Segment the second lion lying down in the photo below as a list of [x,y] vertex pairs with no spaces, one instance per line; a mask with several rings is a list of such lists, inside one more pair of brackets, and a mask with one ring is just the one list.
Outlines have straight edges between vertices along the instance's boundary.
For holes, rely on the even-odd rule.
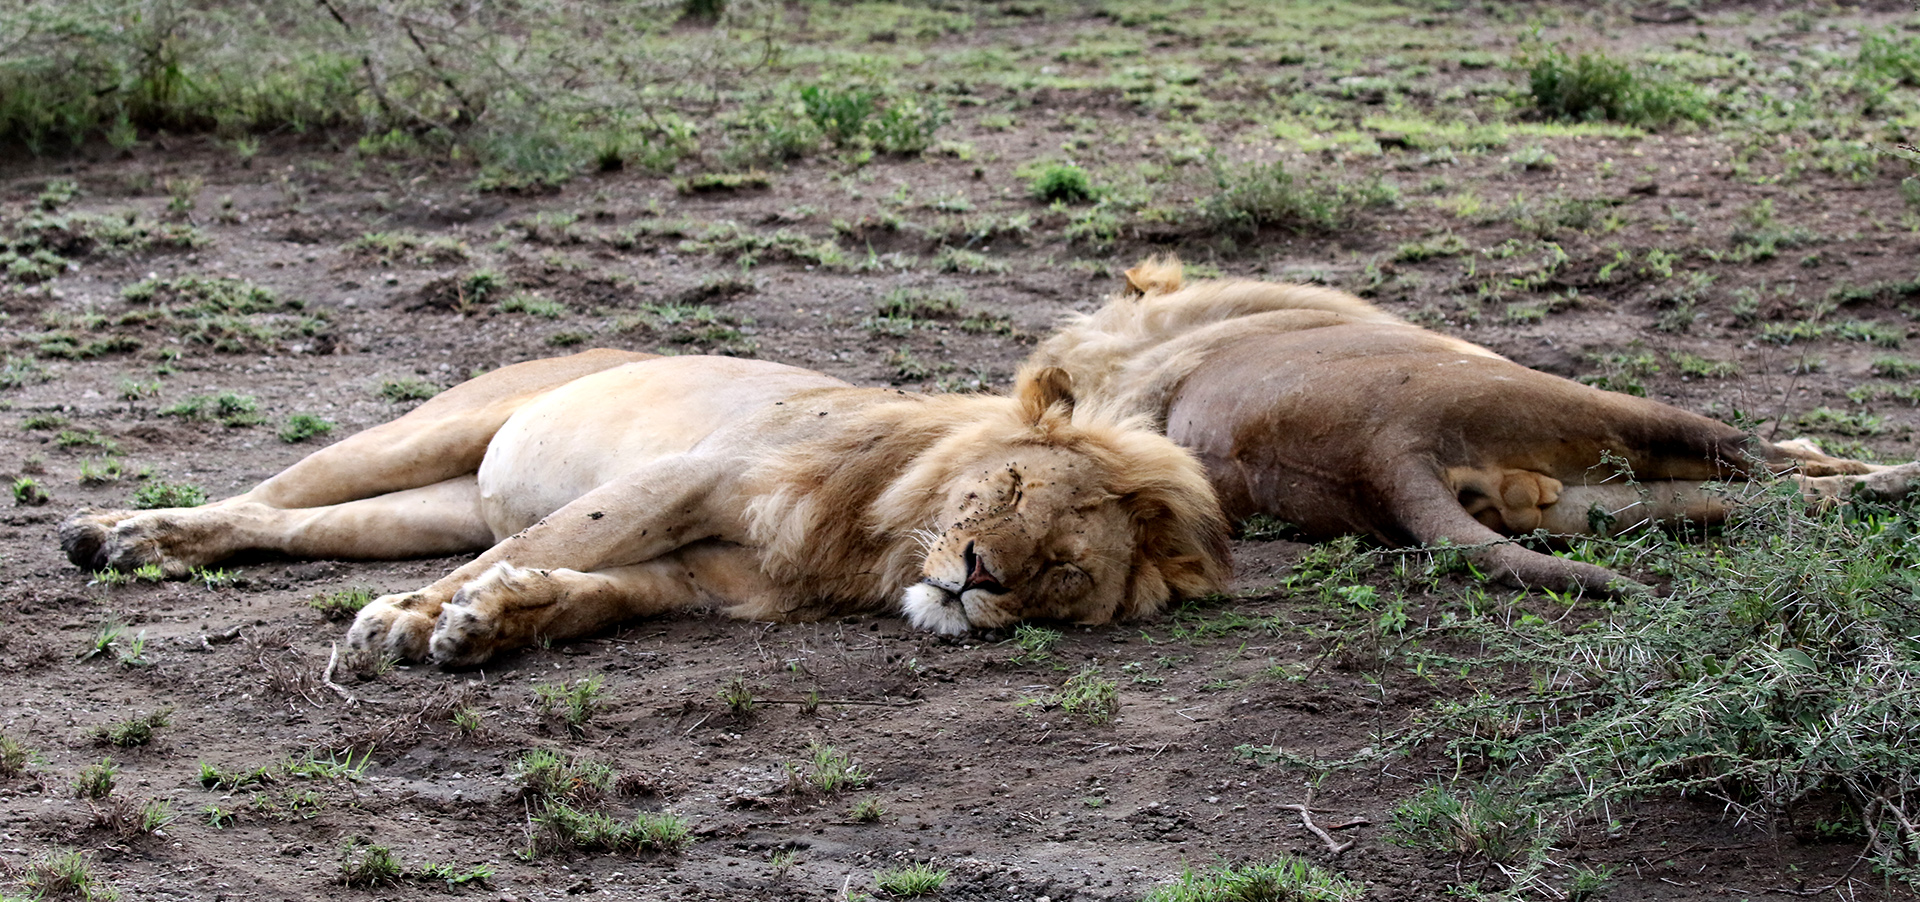
[[1503,539],[1542,530],[1556,535],[1613,533],[1646,521],[1712,523],[1725,517],[1741,482],[1789,475],[1811,501],[1902,497],[1920,485],[1920,464],[1881,466],[1827,456],[1804,442],[1771,443],[1716,421],[1650,400],[1601,390],[1517,365],[1481,346],[1414,326],[1352,295],[1321,287],[1238,280],[1187,282],[1177,260],[1150,260],[1126,272],[1130,291],[1093,314],[1069,320],[1030,357],[1029,366],[1061,367],[1070,374],[1083,407],[1098,406],[1115,416],[1146,416],[1201,459],[1230,518],[1264,514],[1289,522],[1312,538],[1359,532],[1392,544],[1461,544],[1492,575],[1521,583],[1605,590],[1620,574],[1590,564],[1538,553]]
[[358,615],[349,642],[407,659],[464,667],[538,640],[583,636],[624,618],[711,604],[736,617],[785,621],[899,607],[915,625],[951,634],[1039,617],[1095,624],[1155,613],[1171,598],[1217,592],[1228,574],[1226,529],[1204,475],[1190,456],[1158,434],[1074,411],[1069,382],[1058,369],[1023,373],[1014,397],[928,396],[854,387],[818,373],[768,362],[706,357],[674,358],[603,350],[509,366],[451,389],[407,415],[323,449],[243,495],[201,507],[77,514],[60,530],[64,550],[83,569],[157,564],[173,576],[251,548],[308,557],[395,558],[485,550],[478,558],[422,590],[376,599]]

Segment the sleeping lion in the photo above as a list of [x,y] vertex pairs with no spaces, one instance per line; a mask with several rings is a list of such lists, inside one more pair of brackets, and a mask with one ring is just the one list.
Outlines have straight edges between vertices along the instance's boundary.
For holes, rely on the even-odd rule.
[[1186,452],[1156,433],[1075,407],[1069,380],[1058,369],[1023,370],[1013,397],[929,396],[853,386],[815,372],[763,361],[596,351],[509,366],[452,388],[406,415],[321,450],[242,495],[196,508],[78,513],[60,529],[64,551],[82,569],[158,566],[172,576],[249,549],[306,557],[385,559],[482,551],[477,558],[422,590],[377,598],[357,616],[350,645],[455,668],[539,641],[584,636],[623,619],[709,604],[742,619],[791,620],[897,608],[916,626],[950,634],[1038,617],[1094,624],[1152,614],[1173,598],[1219,591],[1228,572],[1227,528],[1201,469]]
[[1769,443],[1716,421],[1642,398],[1608,392],[1526,368],[1479,346],[1411,325],[1349,294],[1319,287],[1234,280],[1186,283],[1178,261],[1154,258],[1127,272],[1129,291],[1092,315],[1074,317],[1036,351],[1028,363],[1069,372],[1082,406],[1098,406],[1109,416],[1145,415],[1201,459],[1230,519],[1263,513],[1293,524],[1312,538],[1362,533],[1394,545],[1450,543],[1470,547],[1477,565],[1510,582],[1603,590],[1622,577],[1608,569],[1534,552],[1502,539],[1541,530],[1558,535],[1614,533],[1649,521],[1715,523],[1740,495],[1707,484],[1790,476],[1811,501],[1902,496],[1920,482],[1920,464],[1885,467],[1827,456],[1806,442]]

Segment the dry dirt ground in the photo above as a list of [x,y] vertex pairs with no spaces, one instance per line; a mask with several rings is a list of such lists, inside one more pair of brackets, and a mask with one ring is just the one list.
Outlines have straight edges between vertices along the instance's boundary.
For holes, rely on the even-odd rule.
[[[1051,652],[1028,656],[1005,636],[937,640],[888,617],[778,626],[689,616],[642,622],[592,640],[509,655],[476,672],[340,667],[324,685],[330,650],[345,631],[306,602],[353,586],[395,591],[426,584],[456,563],[246,560],[215,581],[101,583],[64,562],[55,526],[77,507],[120,505],[142,483],[194,483],[216,498],[241,491],[330,439],[286,444],[274,432],[297,412],[336,422],[333,438],[390,419],[415,402],[383,396],[382,383],[418,380],[442,388],[478,371],[579,346],[748,353],[871,384],[994,390],[1060,314],[1096,306],[1135,258],[1168,249],[1229,275],[1323,279],[1552,373],[1606,378],[1694,411],[1750,418],[1767,435],[1803,432],[1893,461],[1914,458],[1920,413],[1898,397],[1848,399],[1885,357],[1913,354],[1914,289],[1873,290],[1814,312],[1834,287],[1911,283],[1920,246],[1898,183],[1913,170],[1884,154],[1859,173],[1809,169],[1772,184],[1736,172],[1731,142],[1711,129],[1624,136],[1548,134],[1436,161],[1384,134],[1366,153],[1338,147],[1292,158],[1386,178],[1402,200],[1328,236],[1271,230],[1224,247],[1206,235],[1132,230],[1107,247],[1071,242],[1014,170],[1074,139],[1081,116],[1106,123],[1079,151],[1097,164],[1155,152],[1159,112],[1118,95],[1033,90],[959,106],[940,136],[971,143],[971,157],[878,158],[856,169],[830,156],[793,163],[762,189],[687,195],[660,176],[631,172],[582,175],[551,195],[475,194],[457,166],[381,167],[315,139],[271,137],[245,167],[210,138],[151,136],[134,149],[8,160],[0,170],[0,220],[23,222],[54,179],[79,186],[61,211],[198,229],[199,246],[82,252],[51,281],[0,287],[0,335],[21,384],[0,393],[0,472],[33,479],[52,499],[0,513],[0,731],[34,752],[23,775],[0,782],[0,887],[47,852],[88,850],[99,877],[127,899],[252,900],[366,898],[834,899],[874,892],[878,871],[919,861],[952,871],[941,899],[1134,900],[1183,869],[1294,852],[1365,883],[1369,900],[1430,899],[1498,872],[1388,841],[1392,808],[1453,767],[1419,755],[1327,775],[1312,797],[1314,817],[1353,845],[1335,853],[1300,821],[1311,773],[1263,763],[1235,749],[1271,745],[1330,758],[1354,753],[1453,690],[1340,644],[1346,616],[1280,584],[1307,547],[1287,541],[1238,541],[1238,596],[1141,625],[1064,629]],[[1653,799],[1614,814],[1613,830],[1581,828],[1556,853],[1565,867],[1612,865],[1611,899],[1771,898],[1840,881],[1850,899],[1906,894],[1855,868],[1858,846],[1741,821],[1710,800]],[[680,854],[554,852],[528,857],[530,807],[514,768],[534,748],[603,763],[621,776],[604,809],[674,813],[692,828]],[[312,324],[213,343],[156,321],[98,320],[154,307],[121,291],[152,276],[240,278],[302,303]],[[1615,15],[1607,40],[1625,48],[1695,40],[1780,54],[1912,20],[1900,7],[1822,11],[1844,24],[1797,31],[1761,8],[1663,25]],[[1569,259],[1535,282],[1544,245],[1515,215],[1469,216],[1434,201],[1467,190],[1498,206],[1513,197],[1603,198],[1613,227],[1562,227],[1553,238]],[[490,877],[453,887],[429,877],[366,890],[340,886],[342,845],[355,837],[391,848],[404,866],[491,867]],[[930,200],[961,195],[980,213],[1030,215],[1034,227],[972,242],[985,264],[934,265],[948,232],[900,227],[942,219]],[[875,267],[829,266],[776,250],[711,252],[685,237],[719,220],[831,244]],[[200,764],[241,771],[305,756],[365,763],[359,777],[289,778],[238,791],[203,788]],[[1100,725],[1045,702],[1085,666],[1117,684],[1118,717]],[[951,291],[965,310],[909,329],[869,321],[883,300]],[[1012,46],[1108,21],[1059,13],[1042,24],[983,26],[946,40]],[[1762,200],[1776,229],[1806,231],[1791,251],[1738,263],[1729,252]],[[251,395],[264,423],[232,426],[161,412],[197,395]],[[805,784],[815,749],[831,746],[870,776],[863,787],[829,794]],[[599,706],[574,725],[540,707],[538,689],[600,679]],[[172,712],[147,746],[107,746],[94,730],[154,711]],[[156,832],[114,828],[114,799],[167,802],[174,819]],[[444,257],[354,248],[365,233],[451,239]],[[73,782],[107,756],[120,770],[108,801],[76,798]],[[1453,577],[1415,602],[1428,614],[1455,604],[1474,584]],[[1525,79],[1479,66],[1439,70],[1434,85]],[[565,305],[553,317],[500,306],[516,292]],[[1834,325],[1793,343],[1762,340],[1766,326]],[[1285,137],[1232,145],[1244,157],[1294,153]],[[1401,246],[1453,235],[1461,247],[1424,259]],[[1820,433],[1813,409],[1875,416]],[[78,347],[112,334],[138,340],[68,355],[51,331]],[[740,685],[758,701],[744,714],[720,697]],[[86,655],[113,622],[125,630],[105,653]],[[1675,252],[1670,278],[1647,262],[1657,248]],[[1534,166],[1515,153],[1537,145],[1554,159]],[[883,813],[864,822],[851,809],[871,798]],[[1712,372],[1685,371],[1689,359],[1729,364]],[[82,482],[114,459],[124,474]],[[1794,149],[1754,157],[1763,171]]]

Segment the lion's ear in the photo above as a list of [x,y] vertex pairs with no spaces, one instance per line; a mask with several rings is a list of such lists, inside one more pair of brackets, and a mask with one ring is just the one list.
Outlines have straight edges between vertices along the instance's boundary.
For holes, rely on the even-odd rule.
[[1031,424],[1038,425],[1055,405],[1061,405],[1069,415],[1075,402],[1071,375],[1063,368],[1050,366],[1037,369],[1024,371],[1018,377],[1015,395],[1020,405],[1022,419]]
[[1125,272],[1128,294],[1142,296],[1179,290],[1184,284],[1184,267],[1180,260],[1172,256],[1152,256]]

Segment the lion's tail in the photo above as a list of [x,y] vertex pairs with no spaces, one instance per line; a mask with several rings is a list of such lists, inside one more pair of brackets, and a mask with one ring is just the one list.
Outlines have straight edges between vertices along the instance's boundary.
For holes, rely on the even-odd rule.
[[1156,255],[1148,258],[1125,272],[1128,295],[1149,296],[1177,291],[1184,286],[1184,270],[1182,262],[1174,255]]

